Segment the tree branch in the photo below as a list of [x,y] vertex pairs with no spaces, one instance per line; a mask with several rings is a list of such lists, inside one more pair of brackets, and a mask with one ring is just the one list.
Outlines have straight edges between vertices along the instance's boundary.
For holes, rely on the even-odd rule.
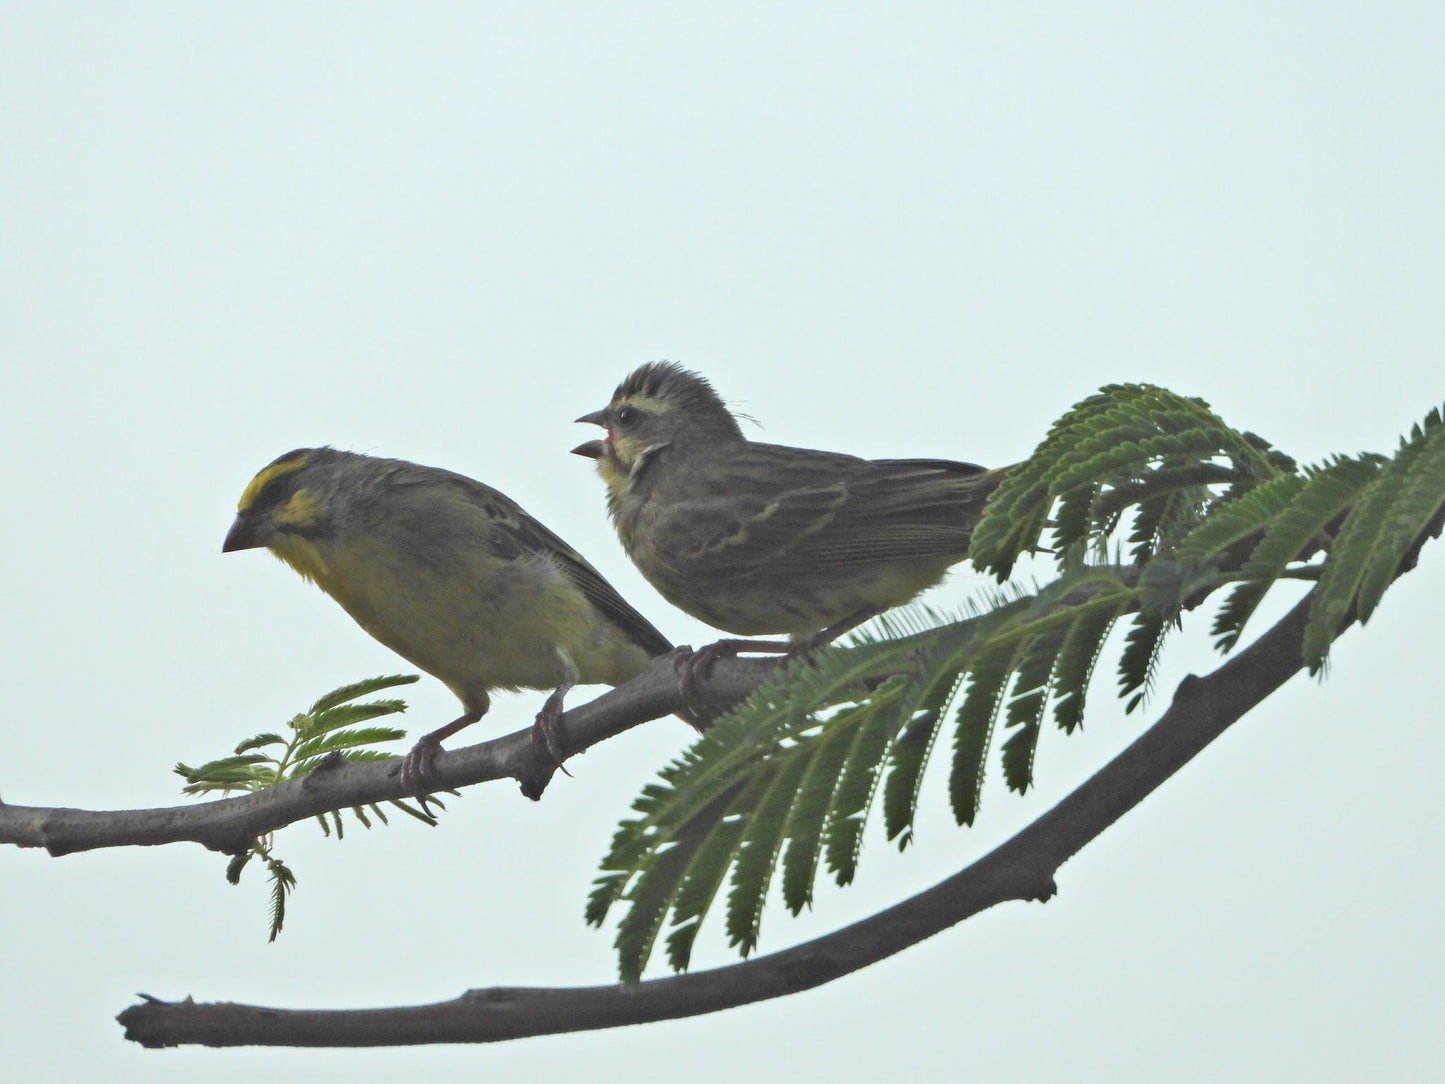
[[[7,805],[0,801],[0,843],[44,848],[53,856],[106,847],[157,845],[192,841],[222,853],[243,853],[256,837],[317,814],[411,796],[398,779],[399,760],[351,763],[339,757],[305,777],[252,794],[174,807],[111,811]],[[655,660],[638,678],[564,714],[558,731],[565,758],[640,724],[684,709],[672,654]],[[557,768],[548,754],[533,743],[531,727],[481,744],[441,753],[436,762],[437,790],[447,790],[507,778],[518,780],[527,797],[539,798]],[[775,659],[723,659],[714,667],[703,688],[710,701],[723,706],[744,699],[778,665]]]
[[[100,848],[194,842],[228,855],[246,851],[256,837],[319,814],[413,796],[398,779],[399,761],[350,762],[338,757],[303,778],[250,794],[185,805],[147,809],[105,811],[0,804],[0,844],[45,848],[52,857]],[[558,735],[565,760],[637,725],[686,710],[673,654],[657,658],[638,678],[562,715]],[[557,768],[549,756],[533,743],[531,727],[479,744],[440,753],[434,773],[439,791],[510,778],[520,782],[523,795],[539,800]],[[723,658],[714,665],[698,690],[715,716],[749,696],[781,665],[776,658],[758,659]],[[1061,595],[1058,605],[1079,604],[1098,588],[1082,587]],[[1110,568],[1121,583],[1132,585],[1139,578],[1136,566]]]
[[1056,870],[1302,668],[1301,649],[1310,600],[1307,596],[1265,634],[1206,678],[1186,677],[1177,688],[1171,706],[1152,727],[1068,797],[996,850],[939,884],[885,911],[795,948],[716,969],[643,982],[633,987],[545,988],[497,988],[471,991],[452,1001],[394,1009],[329,1011],[284,1010],[226,1003],[164,1002],[149,998],[118,1015],[129,1039],[151,1047],[180,1045],[381,1046],[492,1041],[594,1029],[697,1015],[810,989],[884,959],[1004,900],[1045,900],[1054,894]]

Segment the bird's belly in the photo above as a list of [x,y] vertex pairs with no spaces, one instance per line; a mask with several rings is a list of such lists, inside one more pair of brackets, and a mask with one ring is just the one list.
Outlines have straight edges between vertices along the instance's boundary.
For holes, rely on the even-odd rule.
[[[581,683],[620,683],[640,671],[647,661],[645,652],[623,639],[564,575],[546,560],[509,562],[484,584],[461,580],[450,572],[436,572],[411,565],[376,576],[361,567],[322,585],[369,634],[419,668],[440,679],[467,701],[464,690],[483,688],[554,688],[565,674],[557,649],[561,649],[579,670]],[[375,567],[374,559],[359,564]]]
[[952,562],[940,560],[852,569],[844,573],[819,571],[809,575],[744,577],[710,586],[707,591],[698,591],[685,581],[653,582],[662,594],[680,608],[719,629],[741,636],[786,634],[801,639],[866,609],[886,610],[907,602],[924,590],[940,582]]

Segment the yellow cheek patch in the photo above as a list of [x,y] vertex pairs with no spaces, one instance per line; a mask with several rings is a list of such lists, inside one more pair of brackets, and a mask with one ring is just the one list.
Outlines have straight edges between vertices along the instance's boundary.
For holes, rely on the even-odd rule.
[[605,455],[597,460],[597,470],[609,490],[615,494],[619,494],[625,489],[628,476],[625,471],[619,470],[617,461],[613,456]]
[[253,505],[260,494],[270,482],[277,478],[304,468],[309,460],[309,452],[301,451],[281,458],[268,466],[255,476],[245,489],[238,503],[238,511],[245,512]]
[[630,472],[638,459],[647,450],[644,442],[633,437],[614,434],[611,443],[611,454],[598,462],[610,461],[609,465],[614,470],[624,474]]
[[295,492],[286,504],[275,511],[271,517],[275,523],[304,526],[316,522],[319,511],[319,503],[309,490],[302,489]]
[[290,534],[279,534],[273,538],[268,547],[274,554],[286,563],[305,579],[315,581],[327,590],[327,577],[328,567],[315,543],[299,536]]

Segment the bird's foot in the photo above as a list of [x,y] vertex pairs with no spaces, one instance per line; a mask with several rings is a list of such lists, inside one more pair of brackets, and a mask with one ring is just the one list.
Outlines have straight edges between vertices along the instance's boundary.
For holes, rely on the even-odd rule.
[[440,740],[430,734],[420,739],[408,753],[403,757],[399,771],[400,782],[408,792],[422,798],[438,788],[435,773],[436,760],[441,750]]
[[534,722],[532,735],[534,744],[543,747],[563,774],[570,776],[563,763],[565,757],[561,742],[559,727],[562,711],[563,699],[562,690],[558,689],[548,696],[542,708],[537,714]]
[[699,697],[699,683],[706,680],[716,662],[720,659],[734,657],[743,652],[789,656],[794,652],[796,645],[785,641],[760,641],[741,639],[722,639],[693,651],[679,651],[674,659],[674,668],[680,675],[680,695],[689,714],[696,717],[706,718],[709,714],[707,706]]

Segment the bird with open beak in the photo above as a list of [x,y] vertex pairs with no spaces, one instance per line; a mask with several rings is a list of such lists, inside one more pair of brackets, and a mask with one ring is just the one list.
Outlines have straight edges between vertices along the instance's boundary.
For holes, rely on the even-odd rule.
[[852,455],[750,441],[707,379],[673,362],[657,362],[641,366],[620,384],[606,407],[577,419],[604,428],[607,433],[572,450],[594,460],[606,486],[609,512],[626,551],[647,580],[675,606],[715,627],[738,636],[787,634],[789,643],[723,640],[698,653],[703,670],[716,657],[738,651],[809,651],[883,611],[906,602],[941,580],[951,566],[966,558],[974,525],[1006,470],[941,459],[863,459]]

